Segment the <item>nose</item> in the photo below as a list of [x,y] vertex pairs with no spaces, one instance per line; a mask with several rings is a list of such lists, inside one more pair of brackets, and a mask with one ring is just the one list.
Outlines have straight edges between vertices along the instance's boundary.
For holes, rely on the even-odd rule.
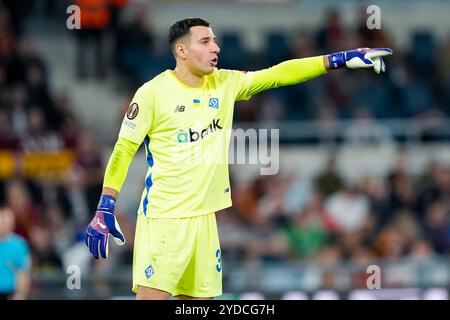
[[217,43],[214,42],[212,48],[212,52],[218,54],[219,54],[221,50],[220,49],[220,48]]

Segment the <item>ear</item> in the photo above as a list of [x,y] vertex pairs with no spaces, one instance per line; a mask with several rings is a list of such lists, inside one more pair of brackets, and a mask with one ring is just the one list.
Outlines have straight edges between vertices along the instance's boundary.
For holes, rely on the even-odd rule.
[[183,60],[187,58],[187,46],[182,43],[177,43],[175,46],[175,51],[178,57],[179,56]]

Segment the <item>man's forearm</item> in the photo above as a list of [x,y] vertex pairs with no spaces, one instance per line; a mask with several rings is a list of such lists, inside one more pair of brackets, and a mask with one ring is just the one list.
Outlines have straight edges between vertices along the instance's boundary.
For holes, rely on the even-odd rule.
[[119,195],[119,191],[109,187],[103,187],[102,191],[102,195],[110,195],[114,197],[116,199],[117,199]]
[[126,178],[129,167],[136,152],[139,147],[139,145],[125,139],[119,138],[115,145],[114,149],[111,155],[106,168],[105,173],[103,185],[103,190],[102,194],[112,195],[116,199]]

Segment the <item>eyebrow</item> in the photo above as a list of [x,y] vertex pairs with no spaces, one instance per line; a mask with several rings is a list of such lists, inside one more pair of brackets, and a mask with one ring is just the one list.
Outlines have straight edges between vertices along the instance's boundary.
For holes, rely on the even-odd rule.
[[215,37],[208,36],[200,38],[199,42],[200,41],[204,40],[208,40],[212,38],[214,40],[216,40],[216,37],[214,36]]

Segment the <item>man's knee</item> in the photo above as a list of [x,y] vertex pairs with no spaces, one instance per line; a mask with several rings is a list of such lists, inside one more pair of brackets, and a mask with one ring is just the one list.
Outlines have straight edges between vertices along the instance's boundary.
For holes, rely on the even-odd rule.
[[214,298],[210,297],[195,297],[184,295],[177,295],[175,298],[178,300],[211,300]]
[[136,295],[136,299],[139,300],[168,300],[170,295],[169,293],[158,289],[147,287],[142,286],[138,286]]

